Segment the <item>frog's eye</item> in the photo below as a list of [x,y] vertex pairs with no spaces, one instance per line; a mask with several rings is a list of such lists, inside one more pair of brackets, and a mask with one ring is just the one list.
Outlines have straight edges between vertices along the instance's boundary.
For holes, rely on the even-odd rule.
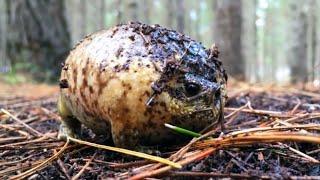
[[198,84],[192,83],[185,83],[184,86],[186,93],[187,96],[190,97],[194,96],[198,94],[200,92],[201,88]]

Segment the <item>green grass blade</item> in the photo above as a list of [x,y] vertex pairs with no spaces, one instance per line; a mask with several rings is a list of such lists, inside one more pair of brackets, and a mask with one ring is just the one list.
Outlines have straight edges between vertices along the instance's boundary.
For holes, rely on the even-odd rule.
[[200,134],[195,132],[179,127],[169,124],[165,123],[165,127],[169,128],[179,133],[187,136],[195,137],[199,137],[202,135]]

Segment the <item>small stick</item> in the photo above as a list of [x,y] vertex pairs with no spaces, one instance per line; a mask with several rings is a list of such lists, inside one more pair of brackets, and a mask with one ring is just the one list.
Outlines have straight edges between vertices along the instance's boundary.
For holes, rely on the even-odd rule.
[[[7,143],[18,140],[24,140],[28,138],[26,137],[10,137],[6,138],[0,138],[0,144]],[[1,146],[5,146],[7,145],[3,145]]]
[[225,151],[226,153],[239,162],[245,165],[251,167],[249,168],[253,168],[255,167],[251,165],[244,161],[239,157],[228,151]]
[[[72,180],[71,179],[70,175],[69,175],[67,170],[63,161],[61,161],[60,157],[59,159],[58,157],[57,162],[62,171],[65,175],[68,180]],[[54,151],[55,155],[57,153],[55,149]]]
[[43,134],[34,129],[27,124],[16,117],[6,110],[5,109],[1,109],[1,111],[9,116],[13,119],[27,128],[30,132],[32,134],[37,137],[39,136],[43,136]]
[[139,32],[141,33],[139,33],[143,39],[144,41],[144,43],[149,44],[150,44],[150,43],[141,31]]
[[49,164],[61,155],[62,155],[63,152],[67,149],[69,142],[69,140],[67,140],[67,141],[64,145],[60,150],[59,152],[55,154],[51,157],[47,159],[38,165],[22,173],[12,177],[10,177],[11,180],[22,179],[23,179],[31,175],[35,172],[46,167]]
[[315,93],[301,90],[294,89],[290,89],[290,92],[297,94],[299,94],[307,96],[316,98],[320,98],[320,94],[319,93]]
[[[30,163],[28,162],[24,163],[22,163],[18,165],[12,167],[8,167],[5,169],[0,171],[0,177],[4,177],[4,176],[8,175],[17,171],[21,171],[27,169],[31,168],[30,167]],[[41,160],[34,162],[33,165],[37,165],[43,162],[44,161]]]
[[233,137],[233,136],[224,137],[223,139],[216,139],[206,140],[203,142],[198,142],[194,147],[201,148],[216,147],[223,148],[221,147],[238,146],[249,145],[257,143],[263,143],[282,142],[287,141],[306,142],[320,144],[320,136],[310,135],[309,135],[302,133],[298,133],[278,132],[271,132],[267,133],[263,133],[247,134],[240,136]]
[[[142,179],[147,177],[151,177],[157,175],[159,175],[168,171],[172,169],[172,167],[170,166],[166,166],[152,171],[145,171],[130,178],[128,179],[133,180]],[[216,149],[214,148],[209,148],[205,150],[201,152],[200,152],[193,156],[189,158],[183,159],[185,160],[178,161],[179,164],[184,165],[185,165],[191,162],[195,161],[200,160],[206,157],[214,152],[215,152]]]
[[60,119],[60,116],[57,114],[47,109],[48,108],[41,107],[41,110],[49,116],[54,119]]
[[265,175],[261,176],[250,175],[246,174],[225,173],[220,173],[208,172],[210,173],[202,172],[196,172],[182,171],[176,172],[178,171],[173,171],[168,174],[168,175],[172,177],[192,177],[213,178],[227,178],[244,179],[256,178],[261,179],[269,179],[270,177]]
[[0,148],[14,146],[28,144],[39,142],[41,142],[47,138],[46,136],[42,136],[44,137],[40,137],[40,138],[28,141],[26,141],[14,143],[2,145],[0,145]]
[[239,161],[234,158],[233,159],[232,157],[231,162],[237,166],[245,172],[248,172],[248,169],[247,169],[242,165],[241,164]]
[[27,157],[23,158],[19,160],[14,161],[2,162],[0,163],[0,167],[4,167],[10,165],[20,163],[24,161],[29,159],[30,158],[34,156],[35,155],[30,155]]
[[10,126],[4,124],[0,124],[0,127],[6,129],[11,130],[9,131],[14,131],[18,133],[23,136],[30,137],[30,133],[29,135],[27,132],[20,130],[18,130]]
[[[244,112],[256,114],[265,115],[276,117],[283,118],[288,118],[293,116],[294,115],[289,115],[289,114],[277,111],[260,110],[254,109],[253,110],[247,109],[243,109],[239,111]],[[223,108],[227,111],[234,111],[238,110],[238,108],[234,108],[227,107]]]
[[295,106],[291,111],[290,114],[292,114],[292,116],[301,105],[301,101],[298,97],[298,102]]
[[80,177],[84,172],[85,170],[90,164],[96,155],[96,151],[94,154],[86,163],[82,168],[76,175],[72,177],[72,180],[76,180],[80,178]]
[[248,103],[246,103],[246,104],[240,107],[236,110],[232,112],[226,116],[225,115],[225,119],[229,118],[235,115],[242,110],[248,106]]
[[277,130],[296,129],[294,128],[303,128],[308,129],[306,128],[314,129],[312,128],[319,129],[320,127],[320,125],[316,124],[308,124],[304,125],[293,125],[288,127],[288,126],[271,127],[264,127],[254,128],[246,129],[234,132],[229,133],[227,136],[235,136],[241,134],[250,133],[258,131],[262,131]]
[[316,163],[320,163],[318,160],[302,152],[287,145],[280,142],[278,142],[278,144],[284,146],[290,150],[291,151],[301,156],[302,156],[307,159],[311,162]]
[[76,139],[71,137],[67,137],[72,141],[81,144],[83,144],[94,147],[107,150],[113,151],[121,153],[138,157],[142,158],[147,159],[169,165],[179,169],[181,168],[181,165],[173,162],[164,158],[158,157],[159,156],[154,156],[147,154],[130,150],[116,147],[107,146],[93,143]]
[[314,154],[320,152],[320,149],[318,149],[311,151],[307,152],[307,154]]
[[11,109],[15,109],[27,106],[38,106],[47,104],[51,103],[56,102],[57,97],[52,97],[54,98],[43,99],[45,100],[40,99],[42,100],[29,101],[18,103],[12,103],[5,105],[6,107]]

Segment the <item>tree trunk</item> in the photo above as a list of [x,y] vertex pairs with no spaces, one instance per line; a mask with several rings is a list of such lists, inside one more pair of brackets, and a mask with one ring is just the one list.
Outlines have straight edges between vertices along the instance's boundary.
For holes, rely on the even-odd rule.
[[185,8],[184,1],[182,0],[176,0],[176,6],[177,22],[177,31],[183,33],[185,28],[185,18],[184,20],[185,14]]
[[100,0],[100,3],[98,3],[100,7],[99,10],[100,14],[99,17],[100,15],[99,20],[99,24],[98,28],[101,29],[103,29],[104,28],[106,23],[105,24],[105,19],[106,7],[105,7],[106,5],[105,0]]
[[168,27],[170,28],[174,28],[174,5],[175,5],[172,0],[166,0],[166,11],[167,9],[166,18],[166,22]]
[[7,26],[6,21],[6,14],[5,5],[5,1],[0,1],[0,37],[0,74],[5,73],[9,71],[10,64],[7,59],[6,54],[6,36],[7,32],[6,27]]
[[116,20],[117,24],[118,24],[122,23],[123,19],[122,20],[123,17],[122,10],[121,6],[122,8],[122,0],[116,0],[116,7],[114,8],[117,8],[118,12],[117,11],[117,16]]
[[68,52],[70,47],[70,38],[64,14],[64,1],[60,0],[37,1],[29,0],[6,0],[8,21],[7,49],[8,57],[15,62],[24,62],[32,65],[31,70],[37,69],[37,72],[33,75],[39,80],[56,80],[59,76],[59,72],[61,68],[60,64],[64,59]]
[[[313,69],[315,77],[315,79],[314,84],[319,87],[320,87],[320,34],[319,30],[317,30],[316,33],[316,40],[315,57]],[[318,1],[316,1],[316,17],[319,17],[320,15],[320,11],[318,11],[318,10],[320,6],[320,2]],[[320,29],[320,18],[316,18],[316,29],[319,29]]]
[[290,66],[291,72],[291,80],[293,83],[300,82],[307,82],[307,72],[308,74],[307,65],[307,24],[307,16],[303,9],[304,6],[302,5],[300,0],[291,0],[289,6],[289,19],[288,40],[288,61]]
[[308,44],[308,52],[309,66],[310,72],[308,73],[309,79],[313,81],[315,80],[316,72],[316,49],[318,45],[317,42],[317,13],[317,4],[316,0],[309,0],[308,7],[308,16],[309,14],[308,21],[308,40],[307,38]]
[[87,7],[86,2],[88,1],[84,0],[79,0],[78,4],[79,8],[78,15],[77,19],[78,25],[80,28],[80,32],[79,36],[80,34],[79,40],[83,38],[87,33],[86,28],[87,30]]
[[220,58],[222,60],[227,71],[230,75],[237,79],[244,80],[244,72],[245,64],[241,52],[242,13],[241,14],[242,0],[217,0],[214,6],[214,39],[221,53]]
[[243,58],[245,61],[245,79],[249,81],[250,82],[256,82],[257,80],[256,68],[258,67],[257,64],[257,38],[256,17],[256,11],[257,1],[255,0],[244,0],[242,6],[243,10],[242,11],[243,20],[242,29],[242,39],[245,39],[245,41],[242,41],[242,49],[241,47]]
[[272,7],[271,3],[265,11],[266,12],[265,19],[265,23],[263,31],[264,37],[264,43],[263,47],[264,55],[263,69],[264,71],[263,78],[264,82],[272,82],[275,78],[277,68],[276,63],[277,63],[276,58],[276,49],[274,49],[274,47],[276,43],[275,37],[277,36],[277,33],[275,33],[276,27],[273,26],[276,24],[276,20],[277,14],[276,9]]
[[201,18],[200,13],[201,15],[200,8],[200,4],[203,3],[203,0],[198,0],[200,1],[196,1],[195,4],[195,16],[196,14],[195,25],[194,29],[195,31],[195,38],[196,40],[201,42],[200,31],[200,26],[202,25],[201,20]]
[[143,0],[143,5],[142,3],[143,11],[144,23],[149,24],[150,24],[150,8],[152,8],[152,4],[151,6],[152,1],[148,0]]
[[138,21],[138,2],[136,0],[132,0],[130,1],[129,2],[128,6],[129,14],[128,12],[129,17],[127,19],[130,21]]

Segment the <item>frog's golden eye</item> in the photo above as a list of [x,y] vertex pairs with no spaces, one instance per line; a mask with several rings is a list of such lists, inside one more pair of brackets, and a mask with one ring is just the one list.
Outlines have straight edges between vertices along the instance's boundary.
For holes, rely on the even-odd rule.
[[186,93],[187,96],[190,97],[194,96],[198,94],[200,92],[201,88],[198,84],[192,83],[185,83],[184,86]]

